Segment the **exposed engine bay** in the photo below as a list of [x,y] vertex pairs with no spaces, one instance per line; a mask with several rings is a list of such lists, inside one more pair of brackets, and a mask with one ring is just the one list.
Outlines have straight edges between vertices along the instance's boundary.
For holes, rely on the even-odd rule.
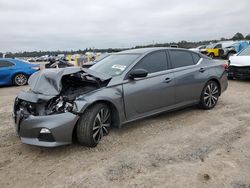
[[[65,69],[67,74],[63,74],[56,69],[55,74],[51,76],[51,71],[40,73],[40,75],[34,76],[30,82],[31,87],[30,91],[26,92],[24,96],[29,94],[31,97],[23,98],[25,97],[19,96],[16,99],[14,112],[18,111],[22,111],[23,115],[27,115],[40,116],[56,114],[67,112],[75,113],[76,111],[75,109],[76,107],[74,103],[77,97],[102,87],[106,86],[110,79],[102,79],[91,74],[90,74],[83,70],[79,70],[73,73],[70,71],[68,75],[68,70]],[[55,86],[55,91],[52,92],[58,91],[58,94],[53,96],[49,95],[49,97],[45,99],[44,96],[48,97],[49,91],[45,90],[42,94],[40,88],[41,87],[49,89],[52,87],[50,86]],[[33,96],[42,96],[40,100],[36,99],[32,100]],[[58,77],[58,73],[60,73]],[[64,70],[59,70],[60,71]]]

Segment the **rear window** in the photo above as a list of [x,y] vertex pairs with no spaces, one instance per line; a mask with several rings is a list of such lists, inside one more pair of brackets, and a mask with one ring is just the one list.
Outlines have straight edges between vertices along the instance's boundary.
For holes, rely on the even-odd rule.
[[1,61],[0,59],[0,68],[5,67],[10,67],[14,65],[14,64],[8,61]]
[[175,50],[171,50],[169,51],[172,64],[173,68],[185,67],[186,66],[194,65],[193,57],[192,57],[191,53],[187,51]]

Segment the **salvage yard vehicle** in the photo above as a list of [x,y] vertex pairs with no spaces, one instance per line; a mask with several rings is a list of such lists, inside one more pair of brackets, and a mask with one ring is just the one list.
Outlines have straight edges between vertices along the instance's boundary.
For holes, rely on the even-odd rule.
[[224,42],[221,42],[213,44],[208,45],[206,48],[201,50],[201,54],[202,53],[206,55],[211,57],[212,58],[218,58],[229,59],[232,55],[236,54],[242,50],[250,45],[249,41],[228,41]]
[[126,123],[163,112],[198,104],[202,108],[208,110],[214,108],[222,92],[226,90],[228,85],[226,68],[227,70],[227,65],[215,62],[210,58],[201,54],[187,50],[170,48],[145,48],[129,50],[110,55],[88,69],[78,67],[57,69],[46,69],[31,76],[29,82],[31,89],[28,91],[19,93],[15,101],[13,115],[17,132],[23,143],[40,146],[53,147],[72,143],[72,138],[76,138],[80,144],[91,147],[95,147],[101,140],[104,136],[108,134],[111,126],[120,127]]
[[212,58],[218,57],[216,58],[223,57],[227,56],[227,54],[224,54],[224,50],[223,49],[233,45],[234,42],[233,41],[230,41],[226,42],[221,42],[208,45],[205,49],[202,49],[201,52],[202,53]]
[[241,79],[250,78],[250,46],[249,46],[236,55],[235,56],[231,56],[229,60],[228,75],[228,79],[234,79],[236,78]]
[[190,48],[189,50],[196,52],[201,52],[201,50],[206,49],[206,45],[203,45],[199,46],[195,48]]
[[33,73],[37,72],[40,68],[38,65],[32,64],[29,63],[19,59],[5,58],[0,58],[0,86],[9,85],[13,85],[22,86],[27,84],[28,80],[28,79]]

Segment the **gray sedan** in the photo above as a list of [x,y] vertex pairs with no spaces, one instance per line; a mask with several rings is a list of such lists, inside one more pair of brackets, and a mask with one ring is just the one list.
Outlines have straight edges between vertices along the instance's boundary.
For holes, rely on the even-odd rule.
[[52,69],[40,71],[32,75],[29,80],[29,84],[31,88],[29,91],[19,93],[15,101],[13,115],[15,122],[16,130],[23,143],[40,146],[53,147],[72,143],[74,136],[80,144],[91,147],[95,147],[100,142],[102,138],[108,134],[111,126],[120,127],[126,123],[139,119],[163,112],[181,108],[192,105],[197,105],[204,109],[212,109],[216,104],[222,92],[225,91],[228,85],[226,69],[226,65],[214,61],[208,57],[198,53],[183,49],[165,48],[146,48],[125,51],[111,55],[97,63],[89,69],[79,68],[74,67],[70,68]]

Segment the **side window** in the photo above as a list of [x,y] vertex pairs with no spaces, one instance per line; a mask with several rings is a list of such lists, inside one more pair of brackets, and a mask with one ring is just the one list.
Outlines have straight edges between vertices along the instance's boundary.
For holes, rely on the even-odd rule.
[[144,57],[141,61],[137,63],[133,69],[144,69],[148,71],[148,73],[152,73],[166,70],[167,68],[167,59],[165,51],[158,51],[160,52],[155,52],[148,55]]
[[198,54],[194,53],[192,53],[193,59],[195,64],[197,64],[201,58]]
[[10,67],[14,65],[14,64],[8,61],[0,61],[0,68],[6,67]]
[[190,52],[178,50],[169,50],[171,60],[173,68],[177,68],[187,66],[194,65],[193,58]]

